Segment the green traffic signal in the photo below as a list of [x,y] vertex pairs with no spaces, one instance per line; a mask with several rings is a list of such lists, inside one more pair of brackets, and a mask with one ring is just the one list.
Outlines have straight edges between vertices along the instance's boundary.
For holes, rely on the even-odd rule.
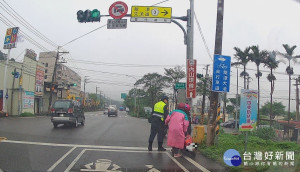
[[78,22],[83,23],[83,22],[87,23],[85,22],[90,22],[99,21],[100,23],[100,11],[96,9],[92,10],[94,11],[86,10],[84,12],[81,10],[80,9],[77,13],[77,18]]
[[92,18],[92,21],[99,21],[100,23],[100,11],[96,9],[95,8],[92,12],[92,16],[91,14]]
[[73,83],[73,86],[77,86],[77,84],[75,83]]

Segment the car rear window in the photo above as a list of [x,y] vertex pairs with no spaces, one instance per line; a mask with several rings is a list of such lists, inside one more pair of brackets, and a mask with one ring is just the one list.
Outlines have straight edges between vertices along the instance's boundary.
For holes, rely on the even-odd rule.
[[53,106],[55,108],[69,108],[71,103],[72,102],[66,101],[56,101]]

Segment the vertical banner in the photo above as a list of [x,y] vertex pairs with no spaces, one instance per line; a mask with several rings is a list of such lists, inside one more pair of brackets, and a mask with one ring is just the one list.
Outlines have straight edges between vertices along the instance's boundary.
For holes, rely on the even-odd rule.
[[41,66],[37,65],[36,72],[36,84],[35,95],[38,96],[43,96],[43,92],[44,80],[44,68]]
[[255,129],[256,129],[257,119],[257,114],[258,106],[257,108],[258,95],[258,91],[256,90],[250,90],[242,89],[241,92],[240,112],[240,114],[239,131],[251,131]]
[[230,56],[216,55],[214,57],[213,74],[212,87],[212,91],[217,92],[229,92],[230,88],[230,82],[231,62],[231,58]]
[[186,94],[186,98],[195,98],[196,96],[196,73],[197,75],[196,71],[197,61],[192,59],[188,59],[187,62],[187,77]]

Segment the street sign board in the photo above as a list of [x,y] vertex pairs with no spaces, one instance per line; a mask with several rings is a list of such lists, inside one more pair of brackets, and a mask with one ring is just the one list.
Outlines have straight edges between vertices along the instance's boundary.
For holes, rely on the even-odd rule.
[[107,29],[126,29],[127,27],[127,19],[108,19],[107,22]]
[[240,109],[240,113],[239,130],[242,131],[251,131],[255,129],[256,128],[257,118],[257,105],[258,91],[256,90],[250,90],[242,89],[241,92]]
[[212,91],[219,92],[229,92],[230,88],[230,74],[231,62],[231,58],[230,56],[216,55],[214,57],[213,73],[212,90]]
[[121,93],[121,97],[122,99],[126,99],[127,95],[126,93]]
[[178,82],[180,83],[176,83],[175,85],[175,89],[186,89],[186,83]]
[[165,23],[171,23],[172,9],[171,7],[165,7],[147,6],[132,6],[131,9],[131,22],[146,22]]
[[197,72],[196,71],[196,67],[197,61],[192,59],[188,59],[187,62],[187,83],[186,94],[186,98],[195,98],[196,96],[196,76]]
[[127,4],[121,1],[118,1],[114,3],[110,6],[109,11],[110,16],[115,19],[119,19],[123,18],[127,13],[128,11],[128,6],[126,5]]
[[17,27],[13,27],[15,28],[11,28],[7,29],[4,42],[4,49],[7,49],[16,48],[17,35],[19,30],[19,28]]

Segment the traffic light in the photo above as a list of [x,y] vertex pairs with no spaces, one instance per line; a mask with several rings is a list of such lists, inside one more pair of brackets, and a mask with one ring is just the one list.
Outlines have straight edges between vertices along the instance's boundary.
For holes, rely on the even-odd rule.
[[92,22],[96,21],[94,22],[99,21],[100,23],[100,11],[96,9],[95,9],[91,11],[89,10],[85,10],[84,12],[81,10],[80,9],[77,13],[77,16],[78,22],[82,23],[85,22],[85,23],[88,22]]
[[15,78],[19,78],[20,74],[19,72],[13,72],[11,73]]
[[77,86],[77,84],[75,83],[70,84],[66,85],[69,87],[73,86]]
[[197,74],[197,78],[199,79],[203,77],[203,74]]

